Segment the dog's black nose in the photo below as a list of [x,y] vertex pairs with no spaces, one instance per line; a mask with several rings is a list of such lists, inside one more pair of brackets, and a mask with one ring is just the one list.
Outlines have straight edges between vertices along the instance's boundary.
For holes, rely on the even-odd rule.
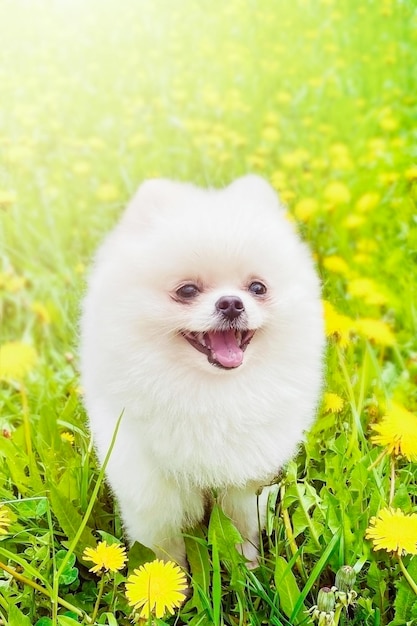
[[220,313],[225,317],[231,320],[239,316],[244,310],[244,305],[242,301],[239,297],[235,296],[223,296],[216,302],[215,306],[216,310]]

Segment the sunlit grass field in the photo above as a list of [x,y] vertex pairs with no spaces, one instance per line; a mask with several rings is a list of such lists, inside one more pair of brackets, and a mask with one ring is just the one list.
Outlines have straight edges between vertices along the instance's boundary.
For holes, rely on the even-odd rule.
[[[120,520],[95,459],[87,430],[77,372],[77,318],[88,265],[96,247],[140,182],[157,175],[219,187],[249,171],[261,174],[277,189],[298,229],[313,250],[322,281],[328,343],[325,387],[317,421],[302,451],[281,476],[270,505],[260,567],[248,572],[233,545],[238,539],[231,523],[216,509],[208,528],[191,530],[187,542],[191,573],[189,598],[172,616],[152,617],[141,623],[239,626],[335,624],[397,625],[417,624],[417,319],[415,302],[417,269],[417,8],[412,0],[290,0],[253,1],[85,0],[0,0],[0,292],[1,298],[0,379],[0,623],[12,626],[93,624],[125,625],[138,618],[124,593],[128,574],[153,557],[142,546],[127,547],[128,564],[92,573],[82,551],[102,541],[125,544]],[[354,569],[349,583],[333,588],[337,571],[346,564]]]

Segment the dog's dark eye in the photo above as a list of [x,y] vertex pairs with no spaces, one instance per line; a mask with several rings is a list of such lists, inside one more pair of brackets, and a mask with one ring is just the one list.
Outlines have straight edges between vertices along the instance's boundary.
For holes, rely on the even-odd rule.
[[249,285],[248,290],[253,294],[257,296],[261,296],[266,294],[267,290],[267,288],[263,283],[258,281],[254,281]]
[[199,289],[195,284],[189,283],[191,284],[186,284],[177,289],[176,293],[179,298],[184,299],[191,299],[196,297],[199,293]]

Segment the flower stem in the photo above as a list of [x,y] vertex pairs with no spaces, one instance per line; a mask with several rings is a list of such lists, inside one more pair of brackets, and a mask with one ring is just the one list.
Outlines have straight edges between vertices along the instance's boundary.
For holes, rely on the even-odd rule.
[[390,476],[390,489],[389,502],[389,506],[392,506],[392,503],[394,498],[395,490],[395,482],[396,478],[395,467],[395,460],[394,455],[391,455],[390,468],[391,469]]
[[[287,509],[283,505],[281,514],[283,519],[285,529],[287,538],[292,555],[296,558],[296,566],[304,581],[306,579],[305,572],[304,573],[302,562],[298,554],[298,546],[294,537],[293,531],[289,514]],[[285,491],[285,487],[283,484],[281,487],[281,502],[284,502]]]
[[404,576],[412,589],[417,596],[417,584],[411,576],[407,570],[403,562],[400,554],[398,554],[398,559],[401,570]]
[[104,572],[101,577],[101,579],[99,583],[98,592],[95,604],[91,618],[91,622],[94,623],[96,619],[100,605],[101,600],[104,590],[105,576]]
[[342,612],[343,606],[344,605],[340,604],[336,607],[335,614],[333,620],[333,626],[338,626],[340,618]]
[[369,471],[375,468],[379,463],[386,455],[387,454],[387,450],[385,448],[378,456],[374,462],[368,467],[368,471]]
[[26,450],[29,460],[29,464],[31,468],[33,455],[31,436],[31,430],[29,416],[29,412],[27,394],[24,385],[20,383],[19,388],[21,398],[22,410],[23,425],[25,442]]

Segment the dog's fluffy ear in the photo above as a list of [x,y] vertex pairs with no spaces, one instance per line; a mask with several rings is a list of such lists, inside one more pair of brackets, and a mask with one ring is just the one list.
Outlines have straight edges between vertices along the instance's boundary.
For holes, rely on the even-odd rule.
[[135,224],[144,226],[148,223],[151,216],[159,213],[163,210],[169,210],[173,202],[177,203],[181,196],[187,193],[193,186],[186,183],[177,182],[166,179],[150,179],[141,185],[126,208],[122,220],[123,225]]
[[270,184],[263,178],[254,174],[249,174],[235,180],[227,189],[233,194],[238,192],[241,198],[245,198],[245,202],[254,204],[256,206],[265,207],[269,207],[276,211],[278,207],[282,208],[284,211],[284,207],[280,204],[278,196],[276,192]]

